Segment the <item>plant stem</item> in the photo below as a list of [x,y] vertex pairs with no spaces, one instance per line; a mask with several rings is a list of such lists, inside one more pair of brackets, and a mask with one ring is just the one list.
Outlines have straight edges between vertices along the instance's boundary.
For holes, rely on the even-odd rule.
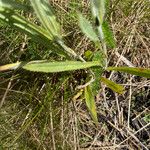
[[72,57],[76,59],[78,59],[83,62],[86,62],[83,58],[75,53],[72,49],[65,45],[63,41],[60,39],[58,39],[57,42],[67,53],[70,57]]
[[106,43],[104,38],[104,34],[102,29],[102,25],[99,25],[97,28],[98,32],[102,45],[102,49],[104,56],[104,60],[105,62],[104,65],[105,63],[104,68],[107,68],[107,52]]

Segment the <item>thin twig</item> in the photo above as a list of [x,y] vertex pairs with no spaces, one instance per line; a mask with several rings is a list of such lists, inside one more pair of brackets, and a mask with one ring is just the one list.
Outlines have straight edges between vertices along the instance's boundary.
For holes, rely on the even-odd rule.
[[3,105],[5,100],[8,93],[13,80],[13,76],[12,76],[9,82],[6,90],[2,99],[0,103],[0,110]]
[[130,127],[130,118],[131,106],[132,92],[132,86],[131,88],[132,82],[132,78],[130,74],[130,83],[129,96],[128,109],[128,116],[127,125],[129,129]]
[[[150,126],[150,123],[148,123],[148,124],[144,126],[137,131],[132,134],[132,135],[136,135],[136,134],[144,129],[149,126]],[[119,146],[131,138],[132,136],[131,135],[129,136],[123,141],[116,146],[118,147]]]
[[51,133],[52,137],[53,149],[54,150],[56,150],[56,145],[55,141],[54,132],[53,120],[52,107],[50,103],[50,119],[51,131],[52,135]]
[[82,89],[86,87],[91,84],[91,83],[95,81],[95,78],[94,80],[93,75],[90,80],[91,81],[89,81],[83,85],[77,86],[76,89]]

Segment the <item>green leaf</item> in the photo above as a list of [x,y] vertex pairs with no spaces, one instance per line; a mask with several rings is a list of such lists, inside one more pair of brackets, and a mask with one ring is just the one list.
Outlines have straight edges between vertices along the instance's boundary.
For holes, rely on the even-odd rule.
[[9,9],[13,9],[17,10],[15,9],[20,10],[28,11],[28,12],[33,9],[31,7],[24,4],[24,5],[20,2],[12,0],[0,0],[0,7],[6,8]]
[[61,38],[60,30],[60,26],[54,14],[50,5],[50,2],[47,0],[30,0],[31,4],[32,4],[33,8],[34,9],[37,16],[41,22],[43,26],[48,32],[49,34],[55,38],[59,38],[57,37]]
[[98,24],[95,25],[97,25],[102,24],[104,19],[105,11],[105,0],[91,0],[91,6],[92,12],[94,19],[96,19],[97,22],[98,20]]
[[100,63],[101,65],[102,63],[102,68],[103,66],[104,68],[105,64],[104,62],[106,57],[101,50],[94,52],[94,55],[92,60],[95,61],[99,61]]
[[41,61],[43,62],[39,61],[32,61],[23,66],[24,69],[31,71],[41,72],[52,73],[56,72],[69,71],[81,69],[83,69],[95,66],[100,66],[100,63],[98,61],[88,62],[73,61],[57,62],[47,62]]
[[47,32],[47,31],[40,27],[28,21],[24,18],[21,16],[17,14],[12,10],[6,9],[2,7],[0,7],[0,19],[5,22],[12,26],[16,27],[17,28],[27,34],[31,37],[37,40],[41,41],[45,43],[44,41],[46,40],[46,42],[52,40],[52,36],[50,36]]
[[12,10],[4,8],[0,6],[0,19],[5,22],[9,24],[11,26],[16,28],[20,31],[26,34],[31,37],[34,41],[39,43],[49,48],[55,52],[56,53],[62,55],[66,55],[68,56],[68,54],[66,54],[63,50],[59,48],[59,51],[55,44],[53,43],[52,45],[51,41],[53,40],[53,36],[50,35],[45,29],[34,24],[30,22],[21,16],[16,13]]
[[124,90],[124,87],[120,85],[115,83],[115,82],[112,81],[107,79],[108,78],[101,77],[100,80],[104,83],[112,90],[120,94],[123,94]]
[[54,39],[57,44],[58,45],[62,47],[65,52],[62,53],[66,53],[69,56],[73,56],[75,59],[77,56],[77,54],[70,48],[65,45],[62,39],[60,28],[60,25],[56,19],[56,17],[53,12],[52,9],[52,7],[50,5],[50,1],[46,0],[30,0],[30,1],[37,16],[42,24],[42,25],[53,39]]
[[86,60],[90,61],[92,59],[93,53],[91,50],[87,50],[84,54],[85,58],[86,58]]
[[107,45],[111,48],[115,48],[116,44],[113,34],[110,28],[109,27],[108,23],[107,22],[103,22],[102,27],[103,33],[104,35],[104,39]]
[[94,74],[95,79],[93,83],[92,81],[91,87],[92,87],[93,94],[96,95],[97,95],[101,87],[100,88],[100,83],[99,79],[101,76],[103,72],[103,69],[100,67],[95,67],[97,68],[92,68],[92,70]]
[[98,122],[97,114],[96,110],[96,106],[94,96],[92,92],[92,87],[91,89],[90,85],[86,87],[85,88],[85,99],[87,107],[90,113],[93,120],[97,125]]
[[[94,69],[94,67],[91,69],[94,74],[95,78],[95,79],[94,83],[93,81],[91,85],[93,93],[95,94],[93,95],[97,95],[99,90],[100,90],[100,83],[99,79],[101,76],[103,72],[104,71],[102,67],[95,67]],[[101,51],[96,51],[98,52],[94,52],[94,55],[92,61],[97,61],[101,64],[102,64],[103,67],[104,65],[104,57]]]
[[119,71],[127,73],[134,75],[140,76],[143,77],[150,78],[150,68],[145,69],[147,68],[138,68],[134,67],[136,68],[132,67],[108,67],[107,70],[112,71],[112,70],[117,71]]
[[81,15],[83,14],[78,14],[79,18],[79,25],[83,33],[89,38],[93,41],[95,41],[93,42],[99,41],[98,37],[95,32],[92,26],[88,20],[86,18]]

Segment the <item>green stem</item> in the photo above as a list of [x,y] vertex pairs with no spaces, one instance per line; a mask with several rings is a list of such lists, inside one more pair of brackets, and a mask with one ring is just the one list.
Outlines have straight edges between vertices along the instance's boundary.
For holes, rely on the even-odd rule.
[[105,63],[103,64],[105,64],[104,68],[107,68],[107,52],[106,43],[104,38],[104,34],[102,29],[102,25],[101,25],[97,27],[98,32],[102,45],[102,50],[104,55],[104,59]]
[[70,57],[72,57],[76,59],[78,59],[83,62],[86,62],[83,58],[75,53],[72,49],[65,45],[63,41],[60,39],[58,39],[57,42],[67,53]]

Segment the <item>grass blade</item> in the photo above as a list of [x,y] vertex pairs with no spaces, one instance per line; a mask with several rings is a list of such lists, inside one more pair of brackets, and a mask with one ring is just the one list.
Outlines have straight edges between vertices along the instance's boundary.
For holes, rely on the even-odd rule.
[[107,79],[108,78],[101,77],[100,80],[104,83],[112,90],[115,92],[120,93],[118,94],[123,94],[124,90],[124,87],[120,85],[115,83],[115,82],[112,81]]
[[96,110],[96,106],[94,96],[92,92],[92,90],[90,86],[86,86],[88,87],[85,87],[85,99],[87,107],[89,111],[94,122],[97,124],[98,122],[97,114]]
[[126,67],[109,67],[106,69],[110,71],[114,70],[115,71],[119,71],[127,73],[134,75],[140,76],[143,77],[150,78],[150,68],[145,69],[147,68],[140,68]]
[[31,71],[39,72],[52,73],[56,72],[69,71],[81,69],[83,69],[95,66],[100,66],[100,63],[98,61],[88,62],[73,61],[57,62],[50,62],[32,61],[23,66],[24,69]]

